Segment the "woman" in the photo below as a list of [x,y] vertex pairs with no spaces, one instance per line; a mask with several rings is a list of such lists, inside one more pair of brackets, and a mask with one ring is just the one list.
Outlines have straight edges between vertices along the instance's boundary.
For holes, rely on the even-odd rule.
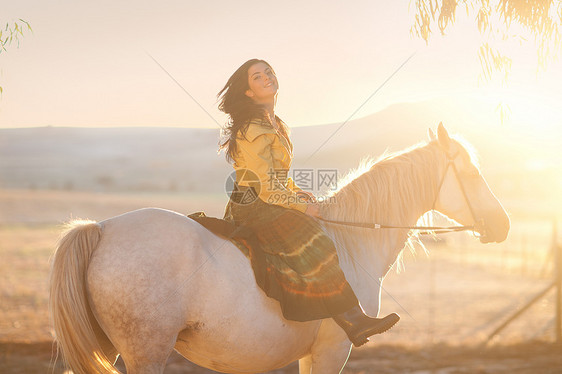
[[275,108],[278,84],[275,72],[269,64],[263,60],[253,59],[243,64],[230,78],[219,94],[219,109],[229,116],[229,122],[223,131],[227,137],[219,149],[224,149],[228,160],[232,162],[236,173],[236,185],[225,211],[225,218],[241,229],[237,239],[251,248],[249,254],[257,282],[267,295],[279,300],[285,319],[304,321],[331,317],[343,328],[352,342],[357,346],[364,344],[369,336],[381,333],[389,329],[399,320],[399,316],[394,313],[381,319],[368,317],[363,312],[339,265],[335,246],[313,217],[320,217],[320,206],[311,193],[301,190],[287,174],[293,158],[288,126],[275,114]]

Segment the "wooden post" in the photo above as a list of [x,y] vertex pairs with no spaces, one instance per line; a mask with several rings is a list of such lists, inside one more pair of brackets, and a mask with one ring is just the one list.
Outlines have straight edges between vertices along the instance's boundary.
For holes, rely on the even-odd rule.
[[553,220],[553,225],[552,248],[555,255],[555,265],[556,287],[556,324],[555,328],[556,342],[558,343],[562,342],[562,246],[558,245],[557,230],[557,221]]

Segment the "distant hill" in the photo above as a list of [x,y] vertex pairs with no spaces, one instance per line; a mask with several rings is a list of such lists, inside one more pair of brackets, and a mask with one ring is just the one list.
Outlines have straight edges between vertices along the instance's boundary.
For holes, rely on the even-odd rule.
[[[225,181],[233,168],[226,162],[223,154],[217,155],[219,129],[181,128],[69,128],[48,127],[44,128],[0,129],[0,188],[20,188],[105,191],[186,191],[206,193],[223,193]],[[428,127],[435,128],[441,120],[451,132],[460,132],[481,153],[483,173],[495,190],[510,195],[539,190],[543,195],[556,194],[562,186],[562,180],[551,175],[552,164],[546,170],[529,168],[529,160],[548,158],[553,151],[546,143],[529,140],[524,134],[517,134],[489,124],[492,120],[478,113],[438,101],[420,103],[406,103],[394,105],[367,117],[352,120],[345,124],[338,123],[319,126],[293,128],[291,137],[295,148],[294,169],[337,169],[340,176],[359,163],[360,159],[369,155],[375,157],[386,151],[397,151],[426,139]],[[541,179],[549,184],[529,183],[527,176]]]
[[48,127],[38,128],[0,130],[0,185],[5,188],[43,188],[91,190],[180,190],[205,191],[209,180],[222,180],[229,169],[222,158],[216,154],[218,130],[170,128],[67,128]]

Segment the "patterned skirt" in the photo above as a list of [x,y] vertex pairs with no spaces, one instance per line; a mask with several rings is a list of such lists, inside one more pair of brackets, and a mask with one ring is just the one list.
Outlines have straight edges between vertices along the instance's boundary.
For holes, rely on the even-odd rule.
[[250,259],[257,283],[266,294],[280,302],[284,317],[290,320],[305,321],[328,318],[344,312],[358,304],[358,300],[347,281],[339,265],[337,253],[334,244],[315,219],[299,211],[267,203],[258,198],[250,202],[237,202],[231,197],[225,211],[224,219],[237,229],[231,232],[232,240]]

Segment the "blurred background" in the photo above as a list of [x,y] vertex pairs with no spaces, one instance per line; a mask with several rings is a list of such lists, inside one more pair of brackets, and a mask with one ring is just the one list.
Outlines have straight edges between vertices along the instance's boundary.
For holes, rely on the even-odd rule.
[[[224,117],[216,108],[216,95],[236,68],[250,58],[264,58],[275,68],[280,84],[277,113],[291,128],[295,154],[292,173],[304,170],[331,171],[342,177],[363,159],[399,150],[427,139],[427,130],[443,122],[449,131],[465,137],[478,151],[482,173],[510,216],[513,229],[504,243],[483,245],[468,234],[451,234],[423,239],[424,248],[405,253],[405,270],[391,272],[385,281],[381,313],[398,312],[403,318],[397,327],[354,353],[345,373],[362,373],[381,372],[514,373],[562,372],[561,346],[557,344],[555,291],[549,290],[508,326],[492,336],[495,329],[553,283],[556,274],[555,259],[562,208],[562,64],[559,59],[562,6],[560,1],[514,3],[509,1],[457,2],[447,0],[398,2],[358,1],[351,4],[318,1],[271,4],[260,2],[107,1],[87,2],[23,0],[3,3],[0,61],[0,250],[3,260],[0,266],[0,371],[8,373],[62,370],[50,364],[52,335],[46,307],[49,261],[63,222],[73,218],[105,219],[140,207],[155,206],[186,213],[201,211],[220,218],[228,197],[224,187],[232,168],[217,150]],[[170,359],[168,373],[205,372],[175,356]],[[320,195],[326,192],[316,181],[311,190]],[[293,374],[294,366],[278,372]]]

